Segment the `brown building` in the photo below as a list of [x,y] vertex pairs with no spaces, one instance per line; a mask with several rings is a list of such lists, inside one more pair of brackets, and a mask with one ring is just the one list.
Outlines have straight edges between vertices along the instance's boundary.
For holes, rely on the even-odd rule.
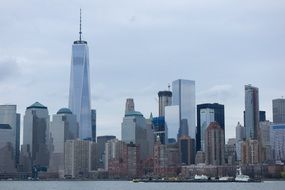
[[259,153],[260,148],[259,145],[260,147],[258,140],[247,140],[243,142],[241,148],[241,164],[256,164],[260,163],[260,151]]
[[206,164],[213,165],[223,165],[224,163],[224,157],[225,141],[224,132],[223,130],[217,122],[211,122],[207,128],[206,130],[205,137],[205,148]]

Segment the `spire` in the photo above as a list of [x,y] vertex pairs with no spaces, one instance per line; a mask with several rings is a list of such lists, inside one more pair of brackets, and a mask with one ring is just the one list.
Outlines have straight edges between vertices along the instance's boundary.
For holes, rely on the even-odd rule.
[[80,42],[82,38],[81,37],[82,33],[81,28],[82,19],[81,21],[81,7],[80,9],[80,25],[79,36],[79,40]]

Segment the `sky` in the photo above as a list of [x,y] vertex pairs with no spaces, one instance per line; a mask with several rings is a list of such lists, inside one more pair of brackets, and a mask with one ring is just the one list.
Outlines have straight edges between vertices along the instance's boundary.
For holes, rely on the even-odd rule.
[[152,112],[154,116],[158,115],[157,91],[167,89],[168,84],[177,79],[187,79],[196,81],[196,103],[220,103],[225,105],[226,138],[235,137],[235,127],[238,121],[243,122],[244,98],[244,84],[251,84],[259,88],[260,110],[266,110],[267,119],[272,120],[272,99],[279,98],[285,94],[285,1],[279,0],[241,0],[237,1],[233,0],[51,0],[47,1],[29,0],[14,0],[8,1],[0,0],[0,104],[17,104],[19,113],[23,116],[26,108],[37,101],[48,107],[50,116],[54,114],[61,108],[68,106],[68,99],[72,43],[79,38],[79,9],[82,9],[82,21],[83,39],[87,41],[89,46],[92,104],[92,108],[97,109],[97,135],[113,134],[120,138],[121,134],[121,124],[124,112],[126,98],[134,98],[136,110],[142,112],[146,118]]

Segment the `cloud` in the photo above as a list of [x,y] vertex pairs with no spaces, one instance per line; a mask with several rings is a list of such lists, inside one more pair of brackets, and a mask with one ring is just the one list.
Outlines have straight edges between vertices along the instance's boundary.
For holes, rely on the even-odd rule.
[[224,84],[222,85],[215,85],[210,88],[209,89],[198,94],[198,96],[199,96],[203,99],[215,101],[222,102],[220,103],[224,102],[230,98],[234,96],[233,89],[232,85]]
[[12,58],[0,58],[0,82],[1,82],[7,79],[17,75],[20,74],[20,70],[18,64],[16,60]]

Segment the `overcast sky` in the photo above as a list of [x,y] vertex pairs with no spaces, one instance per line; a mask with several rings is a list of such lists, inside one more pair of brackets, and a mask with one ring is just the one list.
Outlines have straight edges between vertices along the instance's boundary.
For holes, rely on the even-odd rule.
[[272,120],[272,99],[285,95],[285,1],[277,0],[152,0],[53,0],[46,1],[32,0],[0,0],[0,104],[17,104],[19,112],[23,115],[26,108],[37,100],[48,107],[50,115],[54,114],[62,107],[67,107],[68,99],[71,53],[71,48],[73,41],[78,39],[79,19],[79,7],[83,12],[83,39],[87,41],[89,46],[92,101],[92,107],[97,109],[97,135],[114,134],[120,138],[121,124],[124,113],[125,99],[129,97],[134,98],[136,111],[141,111],[147,118],[152,111],[155,117],[158,113],[157,91],[167,89],[167,84],[178,78],[196,80],[196,103],[218,102],[225,105],[226,119],[226,134],[227,138],[235,136],[235,127],[238,121],[243,122],[242,115],[244,108],[244,84],[250,84],[259,87],[260,109],[266,111],[268,120]]

